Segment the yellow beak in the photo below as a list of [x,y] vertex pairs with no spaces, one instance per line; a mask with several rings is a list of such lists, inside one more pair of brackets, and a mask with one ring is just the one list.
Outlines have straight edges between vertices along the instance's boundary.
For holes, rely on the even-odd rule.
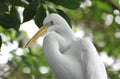
[[48,27],[49,26],[42,26],[38,32],[31,38],[25,46],[26,49],[28,47],[34,42],[47,31]]

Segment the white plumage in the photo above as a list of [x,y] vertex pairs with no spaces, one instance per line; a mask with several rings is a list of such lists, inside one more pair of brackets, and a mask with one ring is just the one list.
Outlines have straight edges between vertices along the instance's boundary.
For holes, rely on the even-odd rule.
[[[53,73],[53,79],[107,79],[106,71],[104,66],[100,59],[95,47],[94,46],[91,41],[90,41],[86,39],[82,39],[75,37],[73,32],[67,23],[62,17],[57,14],[49,14],[44,20],[43,24],[46,29],[44,32],[48,33],[45,37],[43,43],[43,48],[42,48],[46,59],[48,64],[51,68]],[[44,33],[40,33],[41,29],[28,43],[26,47],[27,47],[33,42],[41,35]]]

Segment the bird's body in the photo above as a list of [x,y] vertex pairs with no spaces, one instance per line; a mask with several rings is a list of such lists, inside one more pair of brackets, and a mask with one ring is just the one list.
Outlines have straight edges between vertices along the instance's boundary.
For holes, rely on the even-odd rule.
[[45,19],[43,24],[46,25],[46,24],[49,25],[47,32],[48,33],[50,33],[45,36],[43,43],[43,47],[42,47],[44,54],[49,66],[51,67],[53,74],[53,79],[107,79],[106,71],[104,66],[100,59],[95,47],[94,46],[90,41],[86,39],[82,39],[75,37],[73,32],[70,28],[65,20],[60,16],[56,14],[49,14]]
[[[53,72],[53,79],[107,79],[106,72],[103,64],[99,58],[99,57],[96,50],[93,45],[89,40],[85,39],[81,39],[77,38],[71,42],[70,46],[65,44],[68,43],[68,40],[63,40],[61,36],[58,34],[53,32],[47,35],[44,40],[43,49],[44,54],[47,61]],[[67,46],[60,48],[63,46],[60,44],[60,40],[62,41],[61,43]],[[52,55],[51,53],[52,51]],[[60,45],[62,46],[59,46]],[[54,50],[55,49],[57,50]]]

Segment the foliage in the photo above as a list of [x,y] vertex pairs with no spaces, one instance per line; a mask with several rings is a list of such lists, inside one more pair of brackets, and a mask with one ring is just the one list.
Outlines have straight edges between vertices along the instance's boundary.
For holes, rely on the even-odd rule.
[[2,44],[2,39],[0,35],[0,48]]
[[[109,57],[114,57],[114,61],[115,61],[119,58],[120,54],[120,26],[120,22],[116,20],[118,19],[116,18],[120,18],[120,7],[119,0],[90,0],[92,1],[86,0],[36,0],[0,0],[0,34],[1,32],[0,39],[0,47],[4,45],[6,45],[13,44],[14,40],[18,41],[19,43],[16,49],[9,51],[12,55],[13,56],[12,60],[7,63],[10,67],[10,69],[6,72],[9,72],[9,75],[5,76],[6,75],[0,76],[4,79],[4,78],[13,79],[41,79],[51,79],[51,71],[48,66],[42,52],[41,48],[37,48],[41,46],[35,46],[31,48],[27,49],[23,49],[24,45],[25,44],[23,40],[29,39],[26,36],[25,32],[23,32],[19,31],[20,26],[21,24],[31,20],[32,19],[34,20],[36,25],[40,28],[42,25],[43,19],[46,17],[47,13],[57,13],[63,17],[73,29],[76,28],[82,27],[85,32],[84,38],[85,37],[90,36],[91,33],[94,37],[93,36],[93,41],[99,53],[105,51]],[[115,72],[112,68],[113,64],[110,66],[106,66],[107,71],[108,73],[109,79],[120,79],[119,74],[120,76],[120,70],[116,71]],[[20,18],[20,16],[17,9],[19,7],[24,7],[23,16],[23,22]],[[49,71],[49,72],[44,74],[40,72],[39,68],[40,69],[43,66],[48,67]],[[23,54],[19,57],[16,53],[18,49],[19,51],[22,47],[23,51]],[[25,68],[29,68],[27,69],[31,71],[27,73],[22,73]],[[7,40],[4,40],[3,33],[7,38]],[[86,2],[89,1],[88,3]]]
[[[24,12],[23,13],[23,23],[32,19],[34,19],[35,22],[38,26],[39,28],[42,24],[42,22],[46,15],[46,11],[48,10],[49,12],[48,8],[52,11],[54,12],[53,10],[54,8],[54,10],[58,8],[59,5],[66,8],[71,9],[75,9],[79,8],[80,3],[78,2],[80,1],[74,0],[61,0],[63,1],[55,0],[31,0],[30,3],[29,0],[27,1],[29,2],[28,4],[24,2],[23,2],[20,0],[6,0],[2,2],[1,0],[0,7],[1,5],[0,10],[1,11],[0,18],[0,25],[5,28],[7,29],[12,28],[13,28],[17,31],[18,31],[21,23],[21,21],[19,17],[19,15],[17,11],[17,7],[20,6],[25,8]],[[62,15],[62,16],[66,16],[68,18],[66,14],[63,12],[59,10],[58,11],[56,10],[55,12],[57,12]],[[55,6],[52,8],[50,7],[51,5],[52,4]],[[70,22],[68,23],[71,24],[69,19],[66,19]],[[76,4],[74,5],[71,4]],[[9,9],[10,7],[10,11]],[[9,20],[10,19],[12,20]]]

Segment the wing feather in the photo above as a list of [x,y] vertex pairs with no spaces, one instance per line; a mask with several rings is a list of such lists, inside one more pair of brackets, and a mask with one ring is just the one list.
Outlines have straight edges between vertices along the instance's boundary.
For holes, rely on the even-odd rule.
[[80,39],[79,42],[80,47],[82,47],[79,49],[83,51],[79,53],[82,53],[81,61],[83,66],[81,67],[84,67],[84,74],[86,74],[86,79],[107,79],[107,75],[106,72],[105,67],[100,59],[100,58],[96,50],[96,49],[91,41],[87,39]]

